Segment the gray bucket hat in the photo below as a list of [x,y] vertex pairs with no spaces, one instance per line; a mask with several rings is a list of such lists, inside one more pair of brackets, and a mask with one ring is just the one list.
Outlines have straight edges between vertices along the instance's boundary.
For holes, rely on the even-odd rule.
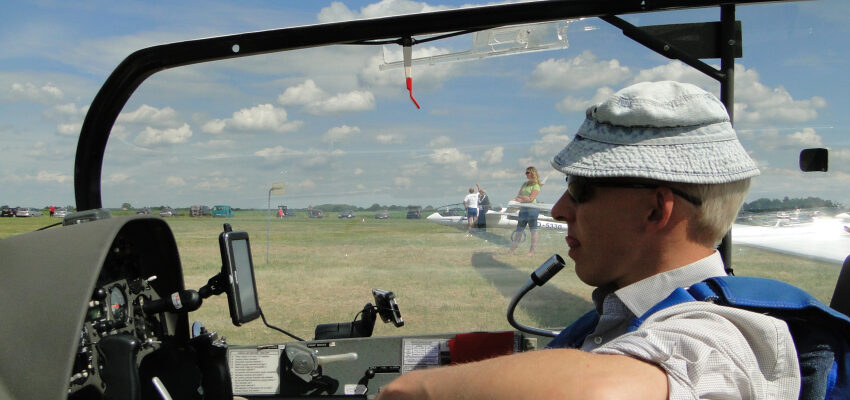
[[631,177],[673,182],[704,184],[726,183],[756,176],[760,172],[738,140],[723,104],[713,95],[694,85],[670,81],[640,83],[624,88],[604,101],[587,109],[585,120],[568,145],[551,160],[552,167],[566,174],[592,178],[615,177]]

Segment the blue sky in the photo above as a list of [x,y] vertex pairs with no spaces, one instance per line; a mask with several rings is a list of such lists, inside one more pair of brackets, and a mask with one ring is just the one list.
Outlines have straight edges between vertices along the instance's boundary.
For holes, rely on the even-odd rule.
[[[270,183],[284,181],[288,192],[272,202],[299,207],[322,203],[439,205],[461,201],[467,188],[479,182],[498,204],[515,195],[526,165],[534,165],[549,176],[548,159],[566,144],[583,119],[585,107],[606,95],[636,81],[670,79],[691,82],[719,94],[719,85],[690,68],[664,58],[635,43],[600,19],[586,19],[569,23],[567,49],[413,68],[414,92],[423,109],[417,110],[408,100],[401,69],[379,70],[383,49],[373,46],[338,46],[184,67],[158,73],[144,82],[125,107],[111,135],[104,164],[102,190],[104,206],[149,205],[231,204],[240,207],[265,207]],[[157,44],[252,31],[465,6],[468,2],[364,1],[310,1],[179,2],[21,1],[7,4],[0,20],[0,204],[36,206],[73,204],[73,166],[76,142],[88,106],[111,71],[132,51]],[[850,204],[850,138],[847,134],[850,84],[849,4],[842,0],[737,6],[737,18],[743,22],[744,57],[737,60],[735,118],[741,141],[762,169],[747,199],[816,196]],[[718,20],[719,9],[623,16],[634,25],[647,25]],[[796,154],[806,146],[831,149],[830,173],[804,174],[797,170]],[[415,46],[415,56],[465,50],[468,37]],[[563,189],[561,176],[553,174],[540,197],[553,202]]]

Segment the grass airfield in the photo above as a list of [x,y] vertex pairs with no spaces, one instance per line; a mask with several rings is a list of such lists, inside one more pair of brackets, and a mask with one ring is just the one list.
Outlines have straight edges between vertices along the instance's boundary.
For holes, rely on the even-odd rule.
[[[531,291],[518,306],[515,317],[522,324],[540,327],[561,327],[590,309],[590,289],[575,277],[562,233],[541,230],[536,255],[527,257],[528,241],[521,244],[516,255],[507,255],[510,230],[496,228],[467,237],[464,230],[430,223],[424,220],[407,220],[400,212],[385,220],[376,220],[373,213],[362,213],[353,219],[337,219],[335,214],[321,219],[309,219],[302,213],[292,218],[267,218],[266,211],[237,211],[235,218],[194,218],[183,216],[166,218],[177,242],[187,288],[197,290],[222,267],[217,239],[224,222],[250,234],[260,305],[269,323],[305,339],[312,339],[315,324],[352,321],[367,302],[373,302],[371,288],[394,291],[406,324],[400,328],[377,321],[373,336],[385,336],[489,330],[511,330],[504,316],[511,298],[528,280],[531,272],[554,253],[562,254],[568,265],[546,285]],[[828,305],[841,266],[742,246],[732,246],[735,275],[768,277],[788,282],[807,290]],[[190,321],[202,321],[209,330],[216,331],[232,344],[259,344],[291,341],[289,337],[265,327],[260,318],[238,328],[231,324],[225,295],[206,298],[202,307],[190,315]],[[44,216],[28,218],[0,218],[0,239],[57,223],[60,219]],[[112,215],[118,216],[131,213],[118,211]]]

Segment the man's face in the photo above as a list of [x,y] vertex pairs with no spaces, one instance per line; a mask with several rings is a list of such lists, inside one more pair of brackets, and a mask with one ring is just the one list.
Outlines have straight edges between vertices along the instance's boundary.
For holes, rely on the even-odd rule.
[[[570,190],[566,191],[552,209],[552,216],[568,224],[567,244],[570,248],[568,255],[575,261],[576,274],[585,283],[596,287],[614,283],[619,287],[631,282],[637,272],[636,266],[641,228],[639,200],[651,193],[651,190],[639,190],[623,187],[593,186],[591,180],[583,180],[585,185],[571,194]],[[572,197],[579,193],[578,200]],[[578,187],[573,183],[573,190]]]

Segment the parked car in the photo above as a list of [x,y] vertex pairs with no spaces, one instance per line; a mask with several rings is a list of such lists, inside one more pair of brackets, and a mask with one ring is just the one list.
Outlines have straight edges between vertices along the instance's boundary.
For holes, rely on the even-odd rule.
[[376,212],[375,217],[375,219],[387,219],[389,218],[389,214],[387,210],[382,210],[384,211],[380,211]]
[[211,211],[210,207],[203,205],[191,205],[189,211],[189,216],[192,217],[211,216]]
[[285,209],[284,211],[283,209],[283,217],[296,217],[296,216],[295,212],[289,209]]
[[12,208],[4,207],[0,212],[0,217],[14,217],[16,209]]
[[307,211],[309,219],[310,218],[322,218],[323,216],[323,214],[321,210],[315,210],[311,209]]
[[59,207],[55,209],[54,212],[53,216],[59,218],[63,218],[67,215],[67,211],[65,208]]
[[349,210],[347,210],[339,213],[338,218],[343,219],[341,218],[345,218],[349,219],[354,218],[355,215],[354,215],[353,211]]
[[35,208],[23,207],[19,207],[16,211],[15,215],[18,217],[34,217],[43,215],[43,213],[37,209]]
[[145,208],[138,209],[136,212],[136,214],[143,215],[151,215],[152,213],[151,209],[148,207],[143,207]]
[[231,206],[227,205],[216,205],[212,207],[212,217],[226,217],[228,218],[233,217],[233,211]]
[[420,219],[421,217],[421,213],[420,209],[416,208],[414,209],[410,209],[407,211],[406,218],[409,219]]
[[169,217],[174,216],[176,215],[175,211],[171,208],[166,206],[161,208],[160,215],[162,217]]

